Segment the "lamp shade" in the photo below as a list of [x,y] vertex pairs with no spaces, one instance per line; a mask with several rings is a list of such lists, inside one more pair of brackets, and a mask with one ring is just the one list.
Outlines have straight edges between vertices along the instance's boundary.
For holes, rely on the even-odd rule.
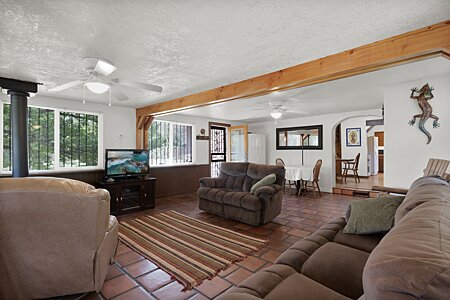
[[90,82],[86,82],[85,85],[91,92],[99,94],[104,93],[111,87],[109,85],[102,82],[96,81],[88,81]]

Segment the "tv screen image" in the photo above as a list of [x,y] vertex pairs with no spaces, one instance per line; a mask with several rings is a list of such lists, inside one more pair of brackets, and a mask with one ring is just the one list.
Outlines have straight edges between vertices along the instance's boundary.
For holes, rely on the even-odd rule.
[[106,150],[106,176],[117,176],[136,175],[147,174],[149,171],[149,150]]

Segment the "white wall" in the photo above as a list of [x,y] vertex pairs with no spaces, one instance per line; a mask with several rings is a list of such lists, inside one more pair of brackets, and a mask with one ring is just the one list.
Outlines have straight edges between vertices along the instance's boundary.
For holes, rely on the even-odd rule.
[[[216,120],[212,119],[186,115],[182,114],[171,114],[166,116],[157,117],[158,120],[163,120],[191,124],[195,125],[194,140],[196,135],[199,135],[201,129],[205,129],[206,132],[205,135],[209,135],[209,122],[227,123],[233,125],[239,125],[239,123],[226,121],[222,120]],[[209,144],[208,140],[195,140],[195,164],[209,164],[209,154],[210,156],[209,148]]]
[[375,115],[379,115],[381,110],[369,110],[365,111],[349,112],[335,114],[306,117],[284,120],[279,120],[277,125],[272,121],[260,123],[249,124],[249,131],[261,134],[265,134],[266,138],[266,151],[268,164],[274,164],[276,158],[281,157],[287,165],[301,165],[301,150],[276,150],[276,141],[275,136],[276,128],[313,125],[323,125],[323,150],[304,150],[305,156],[304,161],[306,165],[313,166],[318,159],[323,160],[320,176],[320,186],[323,191],[331,192],[333,186],[335,181],[335,170],[334,166],[335,150],[335,130],[337,125],[344,120],[351,117]]
[[[440,158],[450,160],[450,74],[443,75],[404,83],[386,87],[384,91],[385,119],[384,128],[385,128],[384,175],[385,186],[408,188],[413,180],[423,175],[423,170],[426,166],[429,158]],[[425,125],[426,129],[431,133],[432,137],[431,143],[427,145],[427,138],[418,128],[418,119],[414,127],[410,126],[407,122],[415,115],[421,113],[416,100],[410,99],[410,89],[413,87],[421,88],[426,82],[436,89],[433,92],[435,97],[429,102],[433,108],[433,113],[439,117],[440,126],[437,130],[432,128],[432,119],[428,120]]]
[[115,106],[109,106],[106,104],[88,103],[84,104],[80,101],[49,97],[38,96],[29,99],[29,105],[41,106],[51,108],[74,110],[82,112],[91,112],[102,113],[103,117],[103,145],[105,149],[110,148],[136,148],[136,137],[135,124],[136,120],[134,108],[127,108]]
[[[371,118],[365,117],[360,117],[356,118],[353,118],[346,120],[341,123],[341,157],[346,159],[355,158],[358,153],[360,153],[360,159],[358,168],[358,172],[360,176],[368,176],[367,159],[367,143],[366,124],[366,120]],[[356,146],[348,147],[347,145],[346,128],[361,128],[361,146],[357,147]],[[351,171],[349,174],[353,174]]]

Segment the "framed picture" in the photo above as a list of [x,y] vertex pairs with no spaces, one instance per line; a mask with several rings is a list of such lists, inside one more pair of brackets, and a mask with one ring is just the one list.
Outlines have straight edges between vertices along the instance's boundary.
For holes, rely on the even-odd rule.
[[361,145],[361,128],[347,128],[346,131],[346,146],[349,147],[360,147]]

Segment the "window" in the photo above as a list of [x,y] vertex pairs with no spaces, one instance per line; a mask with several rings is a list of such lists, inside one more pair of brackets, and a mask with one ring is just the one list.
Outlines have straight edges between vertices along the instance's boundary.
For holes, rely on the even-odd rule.
[[154,120],[149,130],[149,136],[150,162],[151,165],[164,165],[185,164],[193,162],[193,125],[179,123],[167,121]]
[[[101,147],[99,133],[101,115],[66,111],[28,106],[28,144],[29,166],[30,170],[62,170],[70,168],[89,167],[98,167],[102,166],[101,158],[99,154]],[[0,133],[3,147],[0,147],[0,153],[2,166],[0,172],[10,172],[12,168],[11,122],[10,109],[10,104],[6,103],[0,106],[0,112],[3,117],[3,121],[0,125],[3,129]]]
[[11,130],[10,109],[10,105],[6,104],[2,106],[3,110],[3,119],[2,128],[3,126],[2,135],[3,150],[2,153],[2,170],[7,171],[11,171],[11,155],[12,151],[11,138]]
[[49,170],[54,169],[54,111],[47,109],[32,107],[28,107],[28,144],[29,166],[30,170]]
[[72,167],[93,166],[97,166],[98,162],[98,116],[86,114],[69,112],[60,112],[60,156],[59,163],[60,167]]

